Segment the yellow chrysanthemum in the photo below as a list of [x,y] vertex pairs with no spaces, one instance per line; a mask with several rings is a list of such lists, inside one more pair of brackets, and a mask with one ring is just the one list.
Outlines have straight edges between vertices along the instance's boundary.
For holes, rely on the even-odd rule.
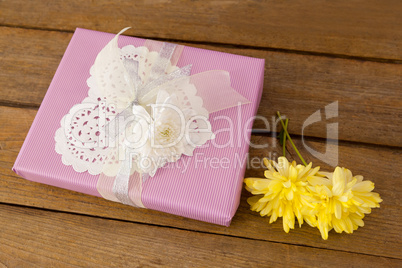
[[374,184],[370,181],[363,181],[363,176],[353,176],[351,171],[345,168],[336,167],[333,173],[320,173],[327,177],[321,177],[317,176],[309,178],[308,182],[311,186],[306,187],[313,196],[315,208],[302,211],[311,216],[315,214],[317,222],[310,225],[317,226],[321,233],[322,238],[326,240],[328,237],[328,233],[333,227],[338,234],[342,232],[351,233],[359,227],[365,226],[363,220],[365,214],[369,214],[372,208],[379,207],[379,204],[382,200],[378,194],[373,192]]
[[267,179],[255,178],[248,178],[244,180],[246,184],[246,189],[253,194],[258,196],[249,197],[248,202],[251,206],[251,210],[259,212],[261,216],[270,216],[270,223],[275,222],[278,217],[283,217],[283,227],[286,233],[291,229],[294,229],[295,219],[296,215],[300,227],[304,220],[312,224],[316,216],[302,214],[303,207],[311,205],[308,201],[310,195],[306,188],[308,179],[314,179],[320,167],[312,168],[311,162],[308,166],[296,165],[295,160],[291,163],[284,157],[278,157],[278,163],[264,159],[264,163],[268,169],[264,174]]

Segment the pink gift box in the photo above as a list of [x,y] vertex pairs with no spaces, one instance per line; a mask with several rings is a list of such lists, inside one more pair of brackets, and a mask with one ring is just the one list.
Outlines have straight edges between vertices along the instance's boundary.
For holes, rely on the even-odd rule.
[[[264,59],[260,59],[207,50],[185,46],[176,66],[182,67],[192,63],[191,74],[212,70],[227,70],[230,74],[231,86],[252,103],[209,114],[212,128],[217,137],[201,148],[195,149],[193,157],[183,156],[179,164],[160,168],[154,177],[150,178],[144,183],[141,199],[146,208],[160,211],[221,225],[228,226],[238,207],[240,198],[247,157],[252,124],[259,105],[263,86],[264,70]],[[56,153],[54,136],[63,116],[68,113],[72,106],[82,101],[88,94],[87,80],[89,76],[89,71],[101,49],[113,38],[113,34],[99,32],[77,28],[61,61],[13,167],[14,172],[29,180],[101,197],[96,188],[98,177],[85,172],[78,173],[70,166],[63,165],[61,155]],[[122,35],[119,40],[119,47],[127,45],[142,46],[146,40]],[[233,124],[222,118],[230,118]]]

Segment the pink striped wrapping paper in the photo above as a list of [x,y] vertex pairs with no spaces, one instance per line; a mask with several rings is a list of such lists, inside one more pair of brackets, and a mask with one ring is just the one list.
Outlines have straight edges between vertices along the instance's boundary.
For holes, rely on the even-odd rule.
[[[245,164],[249,146],[247,142],[250,138],[250,130],[260,101],[262,91],[264,74],[264,59],[260,59],[201,49],[185,46],[177,65],[181,67],[192,64],[192,74],[210,70],[227,70],[230,74],[232,87],[249,100],[249,104],[212,113],[209,118],[216,136],[215,140],[195,150],[193,157],[184,156],[179,161],[158,170],[155,176],[147,180],[143,185],[142,202],[147,208],[221,225],[228,226],[238,207],[246,165]],[[31,127],[14,165],[13,170],[19,175],[29,180],[100,197],[96,187],[98,176],[91,175],[87,172],[78,173],[70,166],[65,166],[56,152],[54,138],[55,132],[60,126],[60,121],[73,105],[79,103],[87,96],[88,88],[86,81],[89,76],[89,70],[99,52],[115,35],[77,28],[68,46]],[[142,46],[146,40],[122,35],[119,40],[119,48],[128,45]],[[230,141],[232,135],[233,144],[218,149],[214,144],[223,145]],[[231,125],[224,117],[232,119],[233,125]]]

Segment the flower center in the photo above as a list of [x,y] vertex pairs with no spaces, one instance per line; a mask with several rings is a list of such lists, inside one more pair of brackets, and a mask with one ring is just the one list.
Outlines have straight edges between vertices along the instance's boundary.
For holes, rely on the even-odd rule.
[[164,124],[157,127],[156,132],[156,143],[160,145],[167,145],[175,141],[178,137],[178,131],[170,124]]
[[172,129],[168,127],[169,128],[166,128],[160,132],[160,135],[163,137],[167,138],[171,136],[173,131],[172,130]]

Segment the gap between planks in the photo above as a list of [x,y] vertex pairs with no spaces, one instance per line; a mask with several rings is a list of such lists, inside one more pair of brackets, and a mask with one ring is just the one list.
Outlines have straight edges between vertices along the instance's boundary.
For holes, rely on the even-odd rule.
[[256,238],[244,236],[227,234],[214,232],[210,232],[201,230],[185,228],[181,227],[166,225],[157,224],[138,221],[128,220],[117,218],[101,216],[75,212],[44,208],[37,207],[17,204],[10,203],[0,202],[0,205],[4,205],[8,206],[24,208],[36,210],[40,210],[55,213],[71,214],[72,215],[81,216],[100,219],[116,221],[121,222],[138,224],[164,228],[174,229],[179,230],[205,234],[215,235],[227,237],[239,238],[249,240],[267,242],[281,244],[285,245],[298,246],[317,249],[328,250],[339,252],[350,253],[362,255],[372,256],[379,257],[384,257],[389,259],[402,260],[402,258],[400,258],[364,253],[356,252],[329,248],[325,248],[304,244],[300,244],[285,242],[271,240],[267,240]]
[[241,239],[260,242],[265,243],[272,243],[277,245],[306,248],[331,252],[338,253],[355,254],[363,258],[370,257],[375,257],[387,259],[392,262],[396,260],[395,264],[399,262],[402,263],[402,259],[399,258],[389,257],[379,255],[362,253],[350,251],[334,249],[317,247],[305,244],[295,244],[284,242],[266,240],[247,237],[230,235],[226,234],[209,232],[197,230],[181,228],[173,226],[162,225],[140,222],[126,220],[113,218],[103,217],[98,216],[64,211],[42,208],[11,204],[0,202],[0,206],[4,206],[21,210],[31,211],[34,213],[29,213],[29,215],[37,214],[35,212],[43,211],[50,214],[55,213],[62,215],[73,215],[79,217],[83,217],[101,220],[106,220],[114,222],[118,222],[137,225],[146,226],[169,229],[173,230],[189,232],[198,234],[222,237],[223,239],[228,238]]
[[[341,139],[335,140],[329,139],[327,138],[304,135],[303,137],[307,140],[313,142],[328,142],[330,143],[337,142],[345,144],[364,145],[369,145],[381,147],[386,148],[402,148],[401,145],[378,144],[361,141],[353,141]],[[34,103],[30,104],[29,103],[9,102],[0,100],[0,110],[2,109],[1,107],[5,107],[25,109],[33,110],[37,111],[40,105]],[[252,135],[257,136],[276,138],[281,133],[277,132],[273,132],[259,129],[252,128]],[[290,133],[292,138],[301,139],[302,136],[300,134]]]
[[107,32],[115,32],[128,25],[134,25],[137,35],[179,40],[206,41],[220,43],[225,42],[234,44],[281,48],[305,51],[318,51],[328,53],[355,55],[401,60],[402,56],[399,49],[401,36],[400,26],[401,24],[400,13],[402,6],[398,0],[374,1],[353,1],[341,0],[336,3],[328,2],[318,4],[314,1],[290,1],[286,3],[271,1],[194,1],[186,0],[177,2],[148,0],[134,3],[128,0],[92,2],[84,2],[75,0],[60,2],[15,0],[0,2],[1,17],[0,23],[8,25],[16,25],[30,27],[73,30],[77,27],[96,29]]
[[[264,47],[226,43],[211,42],[205,41],[195,41],[178,39],[164,38],[154,37],[124,33],[124,35],[134,37],[145,39],[150,39],[163,42],[178,43],[184,43],[187,45],[197,45],[214,46],[220,48],[248,49],[265,51],[285,53],[300,55],[313,56],[333,58],[345,59],[361,61],[367,61],[381,63],[402,64],[402,60],[382,58],[371,57],[363,56],[355,56],[343,54],[309,51],[286,49],[282,48]],[[11,28],[31,30],[45,31],[67,33],[73,33],[75,31],[52,28],[35,27],[31,27],[20,25],[16,25],[0,24],[0,27],[4,27]]]

